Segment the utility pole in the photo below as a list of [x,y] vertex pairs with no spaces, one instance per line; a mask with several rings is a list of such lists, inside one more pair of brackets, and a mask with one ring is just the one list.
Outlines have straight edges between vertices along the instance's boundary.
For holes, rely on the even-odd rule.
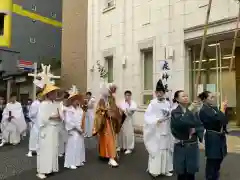
[[200,59],[199,61],[197,74],[195,84],[196,84],[195,97],[196,99],[198,95],[198,91],[197,91],[199,83],[200,83],[201,74],[202,62],[204,55],[205,45],[206,43],[207,33],[209,21],[210,13],[211,12],[212,0],[209,0],[207,13],[206,16],[204,31],[203,38],[202,37],[202,42],[200,54]]
[[[240,0],[237,0],[239,4],[239,8],[238,15],[237,19],[235,32],[234,37],[232,49],[230,64],[229,68],[229,72],[231,72],[233,67],[233,59],[235,58],[235,54],[236,46],[238,35],[240,20]],[[239,120],[238,116],[237,114],[236,125],[240,126],[240,118]]]

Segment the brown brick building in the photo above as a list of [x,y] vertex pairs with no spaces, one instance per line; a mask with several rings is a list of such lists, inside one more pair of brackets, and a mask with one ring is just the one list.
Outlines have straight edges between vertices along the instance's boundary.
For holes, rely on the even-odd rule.
[[68,0],[63,2],[63,21],[62,44],[62,59],[61,84],[63,88],[70,88],[74,83],[82,91],[87,91],[87,27],[88,5],[88,0]]

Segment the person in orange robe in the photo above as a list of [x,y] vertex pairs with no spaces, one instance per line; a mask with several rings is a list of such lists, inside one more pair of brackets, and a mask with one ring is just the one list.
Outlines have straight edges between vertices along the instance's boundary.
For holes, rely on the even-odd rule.
[[108,158],[109,160],[108,164],[112,167],[116,167],[119,165],[118,164],[115,159],[116,159],[117,154],[116,149],[116,135],[120,132],[121,126],[126,116],[125,115],[121,110],[117,107],[115,97],[114,95],[116,91],[116,86],[114,85],[110,85],[106,92],[101,94],[103,95],[102,96],[97,105],[94,120],[93,135],[97,135],[98,137],[99,151],[99,156],[103,158]]

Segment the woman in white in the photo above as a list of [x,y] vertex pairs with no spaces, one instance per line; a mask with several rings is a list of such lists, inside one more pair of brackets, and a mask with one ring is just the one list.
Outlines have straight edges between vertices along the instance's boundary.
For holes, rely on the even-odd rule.
[[57,95],[57,90],[59,90],[59,88],[51,84],[46,84],[46,85],[42,93],[42,94],[45,98],[41,103],[39,107],[38,114],[37,118],[39,126],[39,147],[37,155],[37,176],[41,179],[45,179],[47,175],[53,172],[58,172],[59,168],[58,163],[58,155],[59,133],[59,127],[61,123],[61,121],[59,113],[59,106],[55,102]]
[[65,147],[67,140],[67,135],[68,137],[65,127],[65,111],[67,107],[67,100],[69,96],[68,92],[64,92],[64,95],[63,100],[59,103],[60,107],[59,112],[62,122],[60,126],[59,141],[59,157],[63,157],[65,152]]
[[95,99],[96,98],[92,97],[92,93],[91,92],[87,92],[86,95],[88,102],[88,108],[86,118],[85,129],[85,133],[86,137],[92,137],[93,128],[94,120],[94,111]]
[[144,143],[149,154],[148,171],[151,175],[155,177],[161,175],[172,176],[173,164],[172,155],[173,151],[172,147],[172,138],[170,128],[170,115],[171,109],[169,101],[164,98],[165,89],[160,79],[157,84],[155,94],[156,92],[156,98],[152,100],[147,109],[144,116],[144,124],[143,133]]
[[78,167],[83,166],[85,161],[85,155],[84,134],[84,130],[83,132],[84,127],[85,115],[85,111],[83,111],[80,105],[81,100],[82,98],[78,93],[76,87],[77,86],[73,86],[69,93],[70,95],[68,99],[69,103],[68,102],[69,106],[66,110],[65,123],[66,130],[68,131],[68,138],[66,146],[65,159],[64,167],[66,168],[75,169]]
[[31,121],[31,128],[29,140],[29,151],[27,155],[28,157],[32,157],[33,156],[33,152],[37,152],[38,148],[38,144],[39,130],[39,126],[37,118],[38,114],[39,107],[42,100],[41,94],[40,90],[36,95],[37,95],[37,99],[31,104],[29,111],[29,117]]

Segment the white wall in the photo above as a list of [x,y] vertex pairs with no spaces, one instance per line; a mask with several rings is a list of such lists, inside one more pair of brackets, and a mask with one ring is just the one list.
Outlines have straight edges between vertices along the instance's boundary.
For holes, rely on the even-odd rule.
[[[189,90],[189,85],[188,56],[186,53],[184,42],[184,29],[203,24],[205,20],[206,13],[208,0],[116,0],[116,7],[108,12],[103,13],[104,0],[89,0],[88,15],[88,88],[95,94],[99,94],[99,76],[97,70],[93,72],[89,70],[94,66],[99,59],[103,64],[104,60],[104,56],[110,55],[114,55],[114,80],[119,88],[118,96],[122,97],[124,90],[129,89],[133,91],[133,98],[140,106],[141,102],[141,71],[140,64],[141,60],[139,51],[141,47],[153,46],[154,51],[153,56],[154,61],[165,59],[165,48],[171,47],[175,50],[175,55],[172,66],[172,90],[183,89]],[[213,0],[213,3],[210,21],[214,21],[229,17],[233,17],[237,15],[238,8],[237,3],[233,0]],[[140,126],[143,122],[143,116],[144,108],[139,106],[139,111],[136,115],[135,124]],[[122,59],[127,56],[127,62],[125,70],[122,66]],[[154,81],[156,82],[160,75],[154,71]]]

